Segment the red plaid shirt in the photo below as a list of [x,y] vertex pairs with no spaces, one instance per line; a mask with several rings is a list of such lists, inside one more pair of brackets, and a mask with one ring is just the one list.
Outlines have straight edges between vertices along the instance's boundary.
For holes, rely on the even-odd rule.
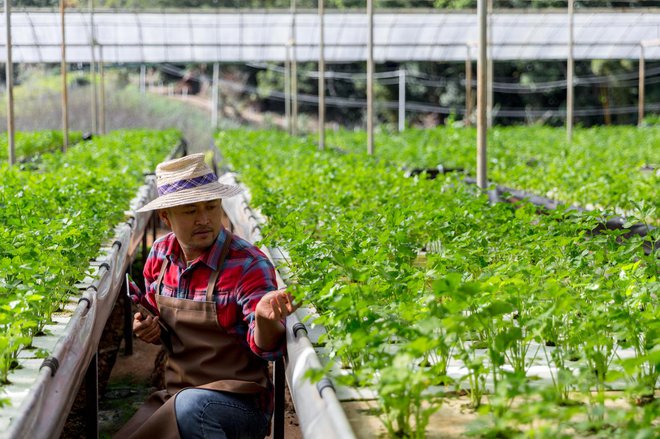
[[[234,335],[256,355],[267,361],[273,361],[281,357],[285,350],[284,337],[279,348],[274,351],[264,351],[257,346],[254,340],[255,318],[255,308],[260,299],[268,292],[277,289],[274,267],[260,250],[246,241],[234,235],[223,267],[217,267],[222,247],[227,235],[226,230],[222,229],[213,245],[204,253],[187,266],[179,244],[174,234],[170,233],[154,242],[144,268],[144,273],[147,301],[157,309],[155,298],[158,277],[165,257],[171,261],[162,283],[160,295],[200,301],[206,301],[206,290],[210,275],[217,268],[221,268],[213,298],[216,302],[218,322],[228,333]],[[272,414],[272,384],[268,401],[262,405],[267,413]],[[230,294],[217,294],[218,291]]]

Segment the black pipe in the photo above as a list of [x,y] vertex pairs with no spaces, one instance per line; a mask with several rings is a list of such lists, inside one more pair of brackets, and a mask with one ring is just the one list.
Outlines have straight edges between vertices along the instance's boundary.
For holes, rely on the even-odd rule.
[[42,362],[42,364],[39,369],[40,370],[45,367],[48,367],[51,371],[50,377],[54,377],[57,372],[59,368],[59,362],[57,358],[52,356],[47,358]]
[[[124,355],[128,356],[133,354],[133,335],[132,326],[133,318],[132,313],[131,302],[123,293],[127,290],[126,280],[124,276],[122,287],[120,294],[123,302],[124,314],[123,336],[124,338]],[[129,268],[130,271],[130,265]]]
[[308,332],[305,325],[303,324],[304,323],[298,322],[293,325],[292,330],[293,333],[296,338],[298,337],[298,331],[304,331],[305,335],[309,334],[308,333]]
[[93,355],[85,375],[85,395],[86,403],[85,407],[86,417],[86,438],[99,438],[98,417],[98,351]]
[[279,358],[274,364],[273,371],[273,378],[275,391],[274,402],[274,415],[272,431],[272,435],[273,439],[284,439],[284,431],[285,413],[284,409],[285,403],[285,369],[283,359]]
[[438,175],[442,174],[455,173],[464,173],[466,169],[459,167],[444,167],[441,165],[439,165],[435,168],[410,168],[412,169],[403,168],[406,177],[411,177],[420,175],[425,174],[427,179],[436,179]]
[[[514,204],[523,201],[529,202],[539,207],[544,210],[554,210],[563,205],[566,206],[566,203],[533,194],[528,192],[497,185],[496,192],[500,202],[505,202]],[[627,219],[617,216],[609,218],[601,218],[596,227],[589,232],[592,235],[600,234],[604,230],[626,230],[622,237],[627,239],[634,235],[643,237],[657,228],[653,226],[648,226],[642,223],[636,223],[624,228]],[[660,240],[653,243],[646,241],[642,244],[645,255],[649,255],[653,252],[660,250]],[[578,206],[568,205],[567,210],[581,212],[585,212],[588,210]],[[467,176],[462,181],[469,184],[476,184],[476,180]]]

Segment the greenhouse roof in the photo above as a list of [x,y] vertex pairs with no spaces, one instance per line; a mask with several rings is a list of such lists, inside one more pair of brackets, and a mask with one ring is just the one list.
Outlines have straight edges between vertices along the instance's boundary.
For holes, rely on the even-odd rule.
[[[105,11],[94,13],[94,31],[97,47],[96,58],[110,63],[207,62],[285,61],[286,45],[291,40],[293,19],[291,13],[278,11],[260,12],[182,13],[150,12],[134,13]],[[476,58],[477,18],[475,13],[419,12],[395,13],[391,10],[374,16],[374,56],[376,61],[464,61],[470,45],[471,58]],[[660,12],[646,11],[640,12],[576,12],[574,19],[575,59],[639,59],[641,41],[657,40],[645,48],[646,59],[660,59]],[[562,11],[525,13],[519,12],[497,12],[492,18],[492,58],[499,60],[539,60],[562,59],[567,58],[568,16]],[[13,61],[17,63],[38,62],[59,62],[61,58],[60,15],[55,12],[23,12],[12,12]],[[367,58],[367,15],[353,12],[332,12],[325,15],[325,57],[330,62],[361,61]],[[91,57],[90,42],[90,14],[86,12],[67,12],[66,17],[67,60],[71,62],[89,62]],[[296,41],[296,59],[300,61],[318,60],[319,17],[313,12],[300,12],[295,15]],[[0,32],[0,45],[5,45],[5,29]],[[0,52],[0,61],[6,61],[5,49]]]

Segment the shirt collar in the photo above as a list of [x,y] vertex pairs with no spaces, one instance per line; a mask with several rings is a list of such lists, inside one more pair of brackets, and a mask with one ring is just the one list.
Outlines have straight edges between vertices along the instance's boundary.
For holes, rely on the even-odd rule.
[[208,251],[201,255],[200,260],[206,264],[210,269],[215,271],[219,268],[218,265],[219,260],[225,241],[227,238],[227,231],[222,226],[220,232],[218,235],[212,246],[208,250]]
[[[216,239],[208,250],[200,255],[193,263],[194,266],[199,262],[203,263],[208,266],[211,270],[216,270],[224,242],[227,238],[227,233],[223,226]],[[170,260],[172,264],[179,265],[186,268],[180,245],[174,234],[173,234],[172,239],[167,250],[166,255]]]
[[169,259],[171,263],[175,265],[179,265],[179,262],[183,263],[183,259],[181,256],[182,251],[179,243],[174,234],[172,232],[169,240],[169,244],[165,253],[165,257]]

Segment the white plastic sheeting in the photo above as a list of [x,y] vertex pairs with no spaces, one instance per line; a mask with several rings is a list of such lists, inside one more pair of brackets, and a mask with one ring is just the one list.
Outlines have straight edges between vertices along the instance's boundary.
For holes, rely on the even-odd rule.
[[[103,11],[94,14],[94,34],[96,42],[96,59],[111,63],[212,62],[285,61],[286,47],[291,38],[292,14],[283,11],[249,12],[132,13]],[[477,14],[427,11],[421,13],[390,11],[374,14],[374,56],[376,61],[461,61],[466,59],[468,46],[477,44]],[[640,54],[640,42],[660,37],[660,11],[647,10],[642,12],[583,12],[575,14],[575,59],[637,59]],[[492,18],[492,57],[497,60],[562,59],[567,58],[568,18],[564,11],[538,12],[539,13],[497,12]],[[60,17],[56,12],[13,12],[12,17],[13,58],[15,63],[60,62]],[[367,15],[355,12],[332,12],[325,15],[325,58],[332,62],[365,60],[367,47]],[[66,12],[67,58],[69,62],[88,62],[91,58],[90,14],[86,12]],[[296,58],[300,61],[318,61],[319,20],[315,12],[296,13]],[[660,59],[660,46],[646,47],[646,59]],[[0,45],[5,45],[5,32],[0,30]],[[5,51],[0,53],[0,62],[5,62]],[[472,56],[477,56],[474,46]]]

